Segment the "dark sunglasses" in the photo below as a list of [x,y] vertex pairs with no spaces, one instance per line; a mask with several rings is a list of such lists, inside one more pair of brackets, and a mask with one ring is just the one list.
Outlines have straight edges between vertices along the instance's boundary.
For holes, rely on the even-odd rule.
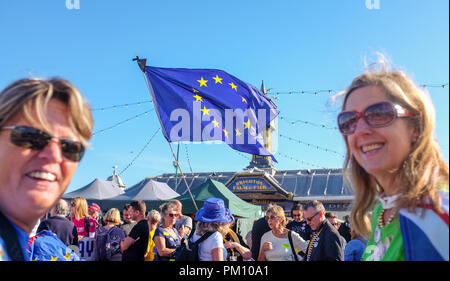
[[171,218],[175,217],[175,218],[179,216],[179,214],[175,214],[171,213],[167,215],[171,217]]
[[401,106],[387,101],[374,104],[369,106],[361,112],[351,111],[345,111],[340,113],[337,118],[339,130],[344,135],[350,135],[354,133],[356,129],[357,123],[360,118],[363,118],[367,125],[373,128],[377,128],[384,127],[389,125],[398,117],[404,117],[408,116],[412,117],[415,115]]
[[273,220],[277,218],[278,218],[278,216],[272,215],[271,216],[267,216],[264,218],[268,221],[272,219]]
[[54,138],[58,139],[62,154],[65,158],[72,161],[79,162],[82,158],[84,154],[85,148],[81,142],[68,139],[64,138],[56,138],[45,132],[36,128],[31,127],[27,126],[9,126],[1,128],[2,130],[7,129],[12,130],[10,136],[10,142],[17,146],[34,150],[43,150],[50,142]]
[[318,212],[317,211],[314,215],[309,218],[305,218],[307,222],[308,220],[308,222],[312,221],[313,218],[318,214],[320,213]]

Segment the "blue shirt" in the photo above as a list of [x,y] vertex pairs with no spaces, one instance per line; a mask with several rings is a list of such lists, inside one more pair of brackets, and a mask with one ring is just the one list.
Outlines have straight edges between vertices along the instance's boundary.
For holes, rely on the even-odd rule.
[[[28,252],[27,250],[29,238],[29,234],[24,231],[12,222],[8,220],[12,226],[13,226],[16,231],[17,237],[21,248],[23,253],[24,259],[26,261],[30,261],[30,257]],[[6,245],[5,241],[1,238],[0,239],[0,261],[11,261],[11,260],[7,253],[6,249]]]
[[[350,241],[349,241],[346,246],[344,252],[344,261],[360,261],[365,250],[366,246],[363,242],[358,239],[354,239]],[[367,244],[367,240],[361,237],[360,238]]]

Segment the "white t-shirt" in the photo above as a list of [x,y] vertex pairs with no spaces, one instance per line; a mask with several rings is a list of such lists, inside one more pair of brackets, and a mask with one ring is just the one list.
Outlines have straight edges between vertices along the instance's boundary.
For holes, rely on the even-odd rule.
[[[222,248],[223,250],[223,255],[224,261],[226,260],[227,256],[227,252],[224,246],[223,236],[218,232],[214,232],[214,233],[201,243],[199,245],[199,257],[200,261],[212,261],[212,257],[211,252],[214,249],[218,248]],[[198,240],[201,236],[199,236],[195,232],[192,237],[192,241],[194,242]]]
[[[272,231],[268,231],[262,236],[261,241],[261,249],[265,242],[272,242],[272,250],[265,251],[265,257],[267,261],[294,261],[293,254],[290,245],[288,237],[284,238],[279,238],[275,236]],[[292,240],[296,254],[300,251],[306,252],[307,244],[300,236],[297,232],[291,231]],[[301,257],[297,258],[300,262]]]

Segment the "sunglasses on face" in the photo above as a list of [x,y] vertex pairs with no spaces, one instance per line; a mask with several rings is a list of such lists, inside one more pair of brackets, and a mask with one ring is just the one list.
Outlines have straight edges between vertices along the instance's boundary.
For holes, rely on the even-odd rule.
[[72,161],[79,162],[82,158],[84,154],[85,148],[81,142],[68,139],[64,138],[56,138],[45,132],[36,128],[31,127],[27,126],[9,126],[1,128],[11,130],[10,139],[11,143],[17,146],[30,149],[39,151],[44,149],[48,145],[52,139],[58,139],[62,154],[65,158]]
[[267,221],[276,219],[277,217],[278,216],[270,215],[272,216],[267,216],[265,217]]
[[377,128],[384,127],[389,125],[398,117],[404,117],[408,116],[412,117],[415,115],[401,106],[387,101],[374,104],[369,106],[361,112],[351,111],[345,111],[340,113],[337,118],[339,130],[344,135],[350,135],[354,133],[356,129],[357,123],[360,118],[363,118],[367,125],[373,128]]
[[178,214],[170,213],[172,214],[168,214],[168,216],[170,216],[171,218],[175,218],[173,217],[177,218],[178,216]]
[[318,214],[320,213],[318,212],[317,211],[314,215],[309,218],[305,218],[307,222],[311,222],[314,217]]

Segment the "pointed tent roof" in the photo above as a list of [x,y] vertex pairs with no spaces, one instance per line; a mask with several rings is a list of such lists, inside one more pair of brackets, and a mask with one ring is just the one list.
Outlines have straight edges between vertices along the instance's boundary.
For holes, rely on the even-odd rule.
[[172,190],[166,183],[158,182],[150,178],[145,178],[145,179],[125,190],[125,193],[102,201],[102,207],[107,208],[121,208],[125,204],[135,200],[142,200],[148,204],[152,201],[156,201],[169,200],[176,197],[180,195],[180,194]]
[[[246,218],[257,218],[261,217],[261,207],[256,205],[251,204],[241,199],[228,189],[223,183],[210,179],[209,179],[202,184],[191,191],[198,208],[202,207],[206,199],[213,197],[224,199],[225,204],[230,210],[233,215]],[[196,213],[196,209],[188,192],[183,195],[172,199],[173,200],[179,200],[183,206],[183,214],[189,214]]]
[[69,193],[63,194],[62,199],[72,199],[76,197],[85,197],[88,201],[97,200],[101,200],[113,197],[123,193],[123,190],[117,186],[118,185],[111,181],[106,181],[97,178],[87,185],[79,189]]

